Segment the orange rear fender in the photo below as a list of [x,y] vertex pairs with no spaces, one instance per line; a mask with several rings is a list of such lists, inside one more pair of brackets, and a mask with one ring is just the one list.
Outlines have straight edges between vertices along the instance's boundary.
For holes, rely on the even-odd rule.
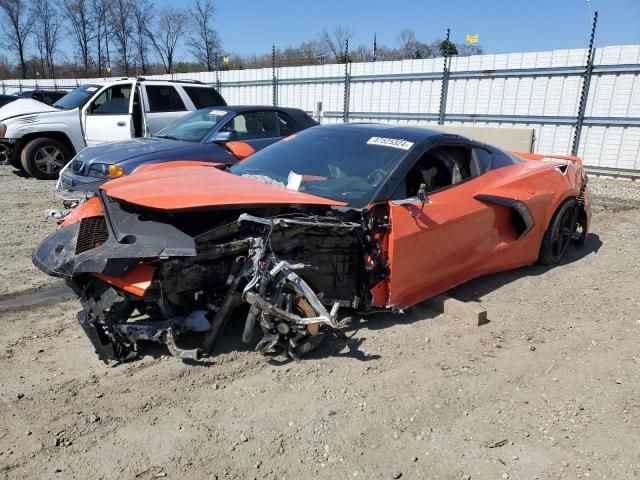
[[512,153],[522,158],[529,160],[533,160],[540,161],[546,159],[554,159],[570,161],[577,164],[581,166],[583,165],[582,158],[575,156],[551,155],[546,155],[517,151],[512,151]]

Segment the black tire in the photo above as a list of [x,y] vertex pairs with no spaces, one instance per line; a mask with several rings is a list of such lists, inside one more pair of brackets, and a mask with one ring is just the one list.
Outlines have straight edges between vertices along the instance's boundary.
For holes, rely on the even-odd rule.
[[65,144],[57,140],[49,138],[38,138],[28,142],[22,150],[20,157],[22,168],[31,176],[38,179],[47,180],[57,179],[60,171],[71,159],[71,153]]
[[20,155],[15,155],[14,152],[15,149],[12,147],[7,147],[5,151],[7,162],[10,165],[14,168],[18,170],[22,171],[23,169],[21,162]]
[[558,207],[552,218],[548,228],[544,235],[540,251],[539,262],[544,265],[556,265],[561,262],[565,255],[576,230],[579,210],[576,199],[573,198],[566,201]]

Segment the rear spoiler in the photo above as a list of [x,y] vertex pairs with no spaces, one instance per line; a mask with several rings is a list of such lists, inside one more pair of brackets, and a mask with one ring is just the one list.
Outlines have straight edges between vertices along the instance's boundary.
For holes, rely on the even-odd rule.
[[581,157],[573,156],[551,155],[543,155],[524,152],[518,151],[512,151],[512,153],[520,157],[524,158],[528,160],[536,160],[540,161],[557,159],[558,160],[570,161],[577,164],[582,167],[583,163]]

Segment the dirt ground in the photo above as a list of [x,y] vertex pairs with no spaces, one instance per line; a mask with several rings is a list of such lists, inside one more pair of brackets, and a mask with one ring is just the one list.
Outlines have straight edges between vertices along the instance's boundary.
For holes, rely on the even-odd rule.
[[[188,365],[155,350],[138,362],[108,368],[98,361],[73,315],[79,305],[73,301],[0,314],[0,478],[46,478],[143,479],[166,478],[271,479],[338,478],[387,479],[566,479],[589,478],[628,479],[640,477],[640,313],[640,205],[617,193],[621,188],[637,192],[640,186],[593,180],[599,198],[592,231],[584,250],[572,250],[563,265],[552,269],[536,266],[474,280],[453,292],[457,298],[479,301],[489,312],[490,323],[479,328],[419,306],[402,315],[380,314],[355,320],[347,332],[349,342],[331,341],[300,363],[273,363],[239,343],[240,327],[231,325],[220,344],[220,354],[205,365]],[[0,166],[2,217],[0,293],[45,285],[49,279],[29,266],[30,249],[55,224],[41,220],[40,211],[48,206],[52,184],[19,178]]]
[[13,168],[7,165],[0,165],[0,259],[0,297],[27,289],[37,289],[53,283],[54,279],[40,273],[31,263],[31,255],[34,247],[47,233],[55,229],[56,223],[54,219],[46,219],[43,213],[46,208],[62,208],[61,202],[54,194],[55,182],[38,180],[19,176]]

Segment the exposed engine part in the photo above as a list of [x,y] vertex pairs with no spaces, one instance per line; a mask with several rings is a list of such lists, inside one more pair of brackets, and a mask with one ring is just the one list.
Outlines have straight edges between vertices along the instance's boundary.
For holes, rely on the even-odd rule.
[[[363,293],[358,287],[363,274],[345,268],[355,255],[362,255],[360,224],[332,219],[320,220],[316,217],[268,218],[242,214],[236,220],[239,229],[231,226],[217,228],[199,237],[196,256],[171,258],[164,261],[155,274],[155,280],[142,298],[130,295],[107,284],[95,276],[79,277],[89,279],[85,285],[73,284],[83,300],[85,311],[81,313],[83,326],[102,360],[126,361],[137,356],[139,341],[151,341],[165,344],[172,355],[184,359],[196,360],[212,354],[217,340],[237,307],[243,303],[251,306],[244,322],[243,342],[251,343],[257,330],[263,334],[255,349],[266,354],[283,354],[297,360],[318,346],[327,330],[340,330],[346,323],[337,321],[337,312],[341,305],[357,305]],[[179,337],[187,333],[205,333],[199,346],[183,347]],[[101,247],[88,247],[83,252],[98,252]],[[345,284],[353,284],[352,290],[343,288]],[[336,232],[327,236],[327,230]],[[315,283],[313,288],[307,279]]]
[[67,210],[47,209],[45,209],[43,213],[44,218],[50,218],[61,219],[63,218],[71,212]]

